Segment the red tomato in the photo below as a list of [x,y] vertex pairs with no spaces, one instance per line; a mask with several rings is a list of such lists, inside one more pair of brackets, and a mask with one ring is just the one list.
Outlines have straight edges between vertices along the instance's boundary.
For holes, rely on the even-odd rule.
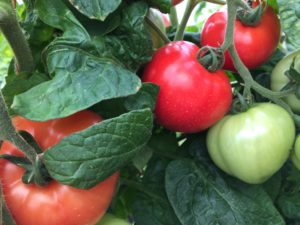
[[[17,224],[18,225],[94,225],[104,214],[111,201],[114,192],[118,177],[118,173],[114,174],[96,186],[88,190],[77,189],[66,185],[63,185],[55,181],[51,181],[49,185],[42,187],[32,184],[28,185],[23,183],[21,179],[24,173],[23,169],[5,160],[0,160],[0,179],[3,186],[3,191],[6,202]],[[102,120],[97,114],[87,111],[82,111],[66,118],[59,119],[43,122],[33,122],[19,116],[13,118],[13,122],[17,130],[24,130],[30,133],[36,140],[42,149],[46,149],[56,144],[64,137],[88,127]],[[8,142],[4,142],[1,148],[1,154],[23,155],[18,149]]]
[[172,0],[172,3],[174,6],[182,2],[184,0]]
[[155,113],[157,121],[165,127],[171,130],[189,133],[198,132],[209,127],[221,119],[228,110],[231,104],[232,98],[232,93],[229,80],[224,71],[220,70],[214,73],[209,72],[197,61],[196,56],[199,49],[195,44],[184,41],[172,42],[163,47],[156,52],[151,62],[146,66],[142,80],[145,82],[151,82],[160,86]]
[[[234,37],[234,41],[238,54],[245,65],[250,69],[258,67],[267,61],[276,49],[279,42],[281,33],[280,30],[280,23],[277,16],[271,7],[268,8],[262,17],[260,22],[255,26],[248,26],[244,25],[238,20],[235,21]],[[212,14],[205,23],[202,31],[201,40],[201,45],[206,46],[219,47],[224,41],[227,19],[227,12],[223,7],[223,9]],[[225,63],[223,68],[227,70],[236,71],[232,61],[228,52],[225,52]]]

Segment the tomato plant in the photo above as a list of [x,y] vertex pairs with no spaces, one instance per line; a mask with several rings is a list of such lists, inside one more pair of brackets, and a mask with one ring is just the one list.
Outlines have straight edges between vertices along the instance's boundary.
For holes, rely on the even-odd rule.
[[[259,23],[254,26],[243,25],[242,22],[237,19],[235,22],[234,33],[234,42],[239,56],[244,64],[250,69],[256,68],[266,62],[271,56],[277,47],[281,35],[280,22],[272,8],[268,7],[264,13]],[[227,20],[227,13],[224,7],[222,10],[213,13],[206,21],[203,27],[201,37],[201,45],[204,46],[220,47],[224,40]],[[236,71],[231,58],[228,52],[225,52],[225,58],[224,69],[234,71]]]
[[232,97],[230,82],[225,73],[221,70],[214,73],[210,73],[197,61],[196,56],[199,49],[197,46],[188,42],[181,41],[168,44],[157,51],[152,60],[146,67],[142,80],[145,82],[151,82],[160,86],[155,112],[157,121],[165,127],[171,130],[189,133],[201,131],[209,127],[222,118],[229,109],[231,103]]
[[210,155],[215,163],[223,170],[227,173],[249,183],[262,183],[270,177],[281,167],[288,157],[289,153],[294,141],[295,133],[295,127],[292,119],[286,111],[277,105],[270,103],[260,103],[252,107],[245,112],[235,115],[229,115],[225,117],[213,127],[209,130],[207,140],[208,148]]
[[[299,101],[294,97],[299,95],[299,59],[300,39],[299,8],[296,1],[270,0],[140,0],[136,1],[124,0],[105,1],[101,0],[44,0],[28,1],[2,0],[0,4],[0,40],[7,39],[0,43],[0,182],[1,209],[0,224],[9,225],[130,225],[182,225],[209,224],[232,225],[298,225],[300,220],[300,175],[299,130],[300,126]],[[173,26],[162,23],[167,16]],[[15,128],[28,132],[17,132]]]
[[[300,51],[297,51],[290,54],[289,54],[285,57],[279,62],[277,64],[274,68],[272,72],[271,79],[271,89],[275,91],[280,91],[284,86],[288,84],[290,80],[285,74],[290,68],[293,61],[295,58],[295,68],[296,70],[300,68],[300,61],[299,59],[300,55]],[[285,100],[295,112],[299,113],[300,111],[300,101],[296,96],[295,94],[291,94],[285,98]]]
[[[47,225],[84,225],[93,225],[102,217],[110,203],[114,192],[118,177],[118,173],[116,173],[96,186],[88,190],[83,190],[61,184],[56,181],[51,181],[46,187],[41,187],[33,184],[27,185],[22,182],[22,177],[24,174],[24,170],[16,165],[2,159],[0,166],[0,179],[3,186],[3,193],[9,209],[18,225],[30,225],[34,224]],[[41,148],[45,150],[57,143],[66,136],[86,128],[102,120],[97,114],[87,111],[82,111],[66,118],[58,119],[45,122],[34,122],[19,116],[13,118],[13,122],[17,130],[27,131],[33,136]],[[4,142],[1,148],[1,154],[9,154],[18,156],[23,155],[15,146],[8,142]]]

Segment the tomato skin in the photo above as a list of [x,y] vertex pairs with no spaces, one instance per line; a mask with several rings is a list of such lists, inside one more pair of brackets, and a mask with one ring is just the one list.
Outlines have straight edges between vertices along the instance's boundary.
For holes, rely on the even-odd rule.
[[[234,38],[234,42],[239,56],[247,68],[251,69],[259,67],[269,59],[277,47],[280,40],[281,32],[279,19],[271,7],[268,8],[262,17],[260,23],[254,27],[244,25],[238,20],[235,21]],[[227,10],[224,8],[212,14],[204,24],[201,36],[201,45],[204,46],[220,47],[224,40],[226,30],[227,16]],[[227,70],[236,71],[231,58],[227,50],[225,53],[225,63],[223,68]]]
[[243,181],[252,184],[258,184],[264,182],[276,172],[284,163],[287,159],[294,142],[295,136],[295,126],[292,118],[283,108],[271,103],[260,103],[253,106],[245,112],[234,115],[227,115],[208,131],[207,144],[209,153],[212,159],[217,166],[227,173],[238,178]]
[[156,52],[151,62],[146,66],[142,80],[144,82],[151,82],[160,86],[155,112],[156,118],[159,123],[170,130],[188,133],[192,133],[201,131],[211,126],[224,116],[229,109],[232,99],[232,93],[229,80],[224,71],[220,70],[214,73],[209,72],[197,61],[196,56],[199,49],[195,44],[184,41],[178,41],[167,44]]
[[182,2],[184,0],[172,0],[172,2],[173,6],[174,6]]
[[[277,64],[274,68],[271,75],[271,89],[274,91],[279,91],[289,82],[289,78],[285,75],[285,71],[289,70],[290,67],[295,57],[295,69],[299,71],[300,71],[300,50],[298,50],[286,56],[280,61]],[[294,112],[299,113],[300,113],[300,100],[296,97],[295,93],[290,95],[284,98],[288,105],[292,108]]]
[[[110,203],[114,192],[118,177],[118,173],[114,174],[96,186],[88,190],[77,189],[66,185],[63,185],[55,181],[51,181],[49,185],[42,187],[33,184],[27,185],[20,181],[25,170],[5,160],[0,160],[0,179],[3,186],[3,191],[6,202],[15,220],[18,225],[94,225],[102,217]],[[19,116],[13,118],[13,123],[17,130],[24,130],[30,133],[44,150],[56,144],[64,137],[88,127],[102,120],[97,114],[87,111],[82,111],[66,118],[59,119],[43,122],[33,122]],[[15,146],[5,140],[1,148],[1,154],[9,154],[21,156],[23,155]]]

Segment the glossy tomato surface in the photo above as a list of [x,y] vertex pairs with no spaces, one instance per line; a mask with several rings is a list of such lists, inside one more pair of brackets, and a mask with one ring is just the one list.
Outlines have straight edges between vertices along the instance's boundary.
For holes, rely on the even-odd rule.
[[[0,160],[0,177],[3,188],[5,200],[17,224],[18,225],[94,225],[102,217],[110,203],[114,192],[118,177],[118,172],[96,186],[88,190],[83,190],[60,184],[54,180],[48,185],[44,187],[40,187],[33,184],[27,185],[21,182],[21,178],[24,173],[23,169],[5,160]],[[64,137],[93,125],[102,119],[94,113],[87,111],[82,111],[66,118],[59,119],[43,122],[33,122],[19,116],[13,118],[13,122],[17,130],[24,130],[30,133],[36,140],[42,149],[46,150],[50,147],[56,144]],[[23,155],[18,149],[8,142],[4,142],[1,148],[1,154]]]
[[184,1],[182,0],[172,0],[172,3],[174,6]]
[[[234,38],[234,43],[239,56],[244,64],[250,69],[256,68],[266,62],[271,56],[277,47],[281,36],[279,19],[271,7],[268,7],[262,17],[260,22],[255,26],[250,26],[244,25],[238,20],[235,21]],[[203,27],[201,38],[201,45],[206,46],[219,47],[223,43],[225,35],[227,19],[227,12],[225,8],[222,8],[221,10],[214,13],[208,18]],[[225,54],[225,63],[223,68],[227,70],[236,71],[231,58],[227,51]]]
[[292,118],[285,110],[277,105],[270,103],[261,103],[251,107],[248,111],[234,115],[227,115],[213,127],[209,129],[207,140],[207,145],[209,153],[212,159],[217,166],[227,173],[240,179],[247,183],[256,184],[264,182],[274,174],[284,163],[287,159],[294,142],[295,136],[295,126]]
[[208,128],[222,118],[229,109],[232,99],[232,94],[230,82],[224,71],[220,70],[214,73],[209,72],[197,61],[196,56],[199,49],[195,44],[184,41],[180,41],[170,43],[158,50],[154,56],[151,62],[147,65],[142,78],[143,82],[151,82],[160,86],[155,112],[156,118],[159,123],[170,130],[189,133],[198,132]]
[[[274,68],[271,75],[271,89],[275,91],[280,91],[284,86],[288,84],[290,80],[289,79],[285,74],[285,72],[289,70],[293,61],[294,61],[295,58],[295,63],[294,68],[298,71],[300,71],[300,50],[298,50],[286,56],[280,61],[277,64]],[[284,99],[289,105],[293,110],[294,112],[299,113],[300,113],[300,99],[297,98],[295,94],[291,94],[284,98]]]

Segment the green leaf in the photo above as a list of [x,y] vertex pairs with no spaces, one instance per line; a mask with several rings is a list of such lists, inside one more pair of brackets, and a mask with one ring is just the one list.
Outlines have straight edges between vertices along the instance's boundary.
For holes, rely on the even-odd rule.
[[121,3],[123,1],[119,0],[109,0],[111,1],[103,0],[69,0],[70,3],[75,7],[83,14],[91,19],[97,19],[103,21],[105,20],[107,16],[116,10]]
[[226,225],[230,224],[247,225],[251,224],[260,225],[284,225],[285,223],[273,204],[270,198],[260,186],[248,185],[228,177],[224,180],[216,168],[205,163],[197,164],[190,160],[178,160],[170,163],[166,171],[166,190],[170,201],[178,217],[182,224],[211,224]]
[[154,110],[156,103],[157,97],[159,90],[159,86],[156,85],[151,83],[143,83],[142,87],[141,88],[138,93],[132,96],[127,97],[124,103],[125,107],[128,111],[142,109],[147,108],[151,108],[149,109]]
[[142,65],[151,60],[152,52],[152,43],[151,38],[145,26],[144,19],[148,11],[148,7],[145,3],[141,2],[135,2],[131,4],[124,7],[122,11],[122,20],[120,26],[108,35],[95,37],[93,43],[97,51],[100,56],[105,57],[113,58],[121,62],[129,69],[133,71],[137,71],[140,67]]
[[172,6],[173,6],[172,1],[173,0],[147,0],[147,1],[150,5],[151,7],[158,8],[161,12],[165,13],[169,13]]
[[[6,103],[9,107],[13,102],[13,100],[15,96],[24,92],[35,86],[40,84],[50,79],[44,74],[36,72],[36,73],[31,74],[27,73],[22,73],[17,75],[14,73],[9,73],[9,74],[6,78],[6,84],[2,91],[5,98]],[[9,113],[13,114],[13,111]]]
[[296,49],[300,47],[300,40],[299,36],[300,30],[300,20],[297,15],[297,7],[300,3],[299,0],[289,0],[288,2],[285,0],[278,0],[280,19],[283,31],[285,32],[287,38],[287,42]]
[[57,46],[49,51],[47,61],[49,72],[55,74],[54,78],[35,87],[26,92],[15,97],[12,107],[15,112],[31,120],[43,121],[56,118],[65,117],[79,111],[87,108],[103,100],[127,96],[134,94],[140,89],[141,83],[139,79],[136,75],[106,59],[97,58],[79,49],[68,46]]
[[152,124],[153,120],[151,110],[147,110],[133,111],[112,119],[106,120],[80,132],[71,135],[65,138],[58,144],[47,151],[44,156],[43,160],[50,174],[53,178],[61,183],[73,186],[79,188],[91,188],[103,180],[129,163],[144,147],[151,135]]
[[133,214],[136,225],[181,225],[176,216],[169,202],[165,192],[164,186],[165,174],[165,170],[170,160],[164,159],[160,159],[156,158],[156,159],[151,160],[144,175],[143,180],[142,187],[142,191],[137,192],[135,200],[133,204]]
[[133,158],[133,164],[141,173],[151,158],[153,154],[153,150],[146,146],[142,151]]
[[90,40],[90,36],[82,25],[78,21],[72,13],[61,0],[36,0],[35,6],[38,12],[40,19],[45,23],[60,30],[64,31],[63,37],[58,37],[56,43],[61,39],[65,40],[68,39],[71,43],[75,44],[82,43],[86,41]]

